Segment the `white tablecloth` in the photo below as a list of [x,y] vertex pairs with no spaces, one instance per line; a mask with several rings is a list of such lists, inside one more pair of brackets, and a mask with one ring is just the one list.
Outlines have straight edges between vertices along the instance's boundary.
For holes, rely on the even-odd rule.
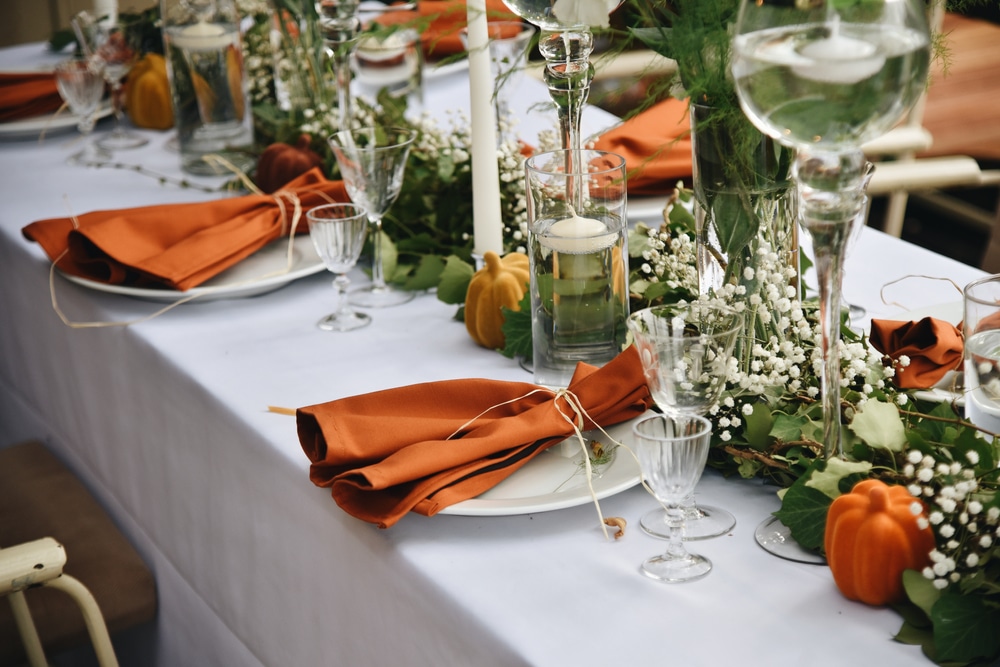
[[[20,229],[32,220],[100,209],[209,198],[129,171],[73,168],[63,164],[77,137],[66,132],[45,140],[0,143],[0,447],[31,437],[47,441],[97,493],[155,570],[161,596],[155,641],[129,654],[136,665],[232,667],[238,665],[538,665],[738,664],[895,665],[921,663],[920,650],[891,641],[901,621],[894,613],[847,601],[838,594],[827,568],[782,561],[761,550],[752,539],[755,526],[778,506],[774,488],[706,473],[697,491],[700,500],[731,509],[739,521],[730,535],[691,545],[716,563],[707,579],[680,587],[658,584],[638,574],[638,563],[665,545],[638,530],[638,516],[654,503],[638,488],[602,501],[603,512],[630,520],[626,538],[604,541],[592,505],[558,511],[502,517],[410,516],[383,532],[342,513],[325,490],[312,487],[292,417],[267,412],[270,405],[297,407],[373,390],[432,380],[468,377],[531,380],[514,362],[476,346],[453,317],[455,309],[426,294],[401,307],[374,311],[371,327],[348,334],[324,333],[314,323],[334,306],[329,276],[322,273],[255,298],[186,304],[153,320],[127,327],[69,329],[55,315],[49,299],[49,263],[40,248],[22,238]],[[951,284],[913,278],[886,289],[886,306],[879,287],[914,273],[950,278],[961,286],[981,272],[867,228],[847,265],[845,297],[877,316],[900,316],[904,310],[959,301]],[[160,305],[85,289],[55,277],[59,307],[74,321],[118,321],[153,313]],[[169,135],[150,132],[151,145],[120,157],[178,177],[177,156],[162,148]],[[433,83],[429,107],[468,99],[462,75]],[[0,50],[0,65],[43,61],[40,47]]]

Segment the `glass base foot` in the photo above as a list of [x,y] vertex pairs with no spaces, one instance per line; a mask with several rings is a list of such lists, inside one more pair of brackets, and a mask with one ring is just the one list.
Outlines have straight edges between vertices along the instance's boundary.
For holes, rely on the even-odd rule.
[[781,558],[796,562],[821,565],[826,564],[826,559],[820,554],[801,547],[792,537],[790,531],[777,517],[771,516],[760,523],[757,527],[754,534],[756,542],[766,551]]
[[148,139],[140,135],[129,132],[124,132],[118,133],[114,132],[98,139],[95,143],[101,148],[111,151],[127,150],[137,148],[145,145],[149,143]]
[[[690,541],[713,538],[729,533],[736,526],[736,519],[731,513],[723,509],[711,506],[699,505],[691,511],[685,511],[683,540]],[[666,511],[660,507],[643,514],[640,520],[640,525],[644,532],[654,537],[665,539],[669,539],[670,533]]]
[[381,288],[369,287],[350,292],[347,299],[351,305],[372,308],[390,307],[403,304],[412,300],[415,296],[414,292],[397,290],[389,287]]
[[681,583],[699,579],[707,575],[712,570],[712,564],[710,560],[702,556],[694,554],[686,554],[682,557],[669,557],[665,555],[659,555],[648,559],[641,565],[641,572],[648,577],[666,583]]
[[109,152],[100,149],[95,146],[91,146],[70,156],[67,160],[67,164],[78,166],[99,166],[111,162],[112,156]]
[[366,326],[371,323],[371,317],[363,313],[352,312],[350,313],[336,313],[326,316],[317,323],[317,327],[325,331],[348,331],[358,329]]

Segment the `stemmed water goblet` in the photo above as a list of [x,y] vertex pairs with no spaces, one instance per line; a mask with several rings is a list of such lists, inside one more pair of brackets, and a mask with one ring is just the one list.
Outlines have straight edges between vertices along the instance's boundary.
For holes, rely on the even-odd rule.
[[683,545],[686,512],[682,502],[691,496],[705,466],[710,446],[711,423],[703,417],[687,415],[654,415],[638,422],[633,426],[636,454],[646,483],[656,497],[665,507],[666,522],[669,526],[668,545],[664,553],[647,559],[641,566],[642,573],[650,578],[669,583],[678,583],[698,579],[708,574],[712,567],[711,561],[703,556],[689,553]]
[[[703,416],[717,403],[726,385],[731,357],[743,319],[733,310],[725,306],[695,302],[646,308],[631,314],[628,321],[654,402],[661,411],[672,416]],[[690,540],[719,536],[732,529],[736,521],[734,516],[724,509],[696,504],[692,494],[685,502],[685,539]],[[662,508],[656,508],[643,515],[639,523],[646,533],[659,537],[668,537],[673,533],[669,518]]]
[[333,284],[338,293],[338,310],[322,319],[316,324],[320,329],[328,331],[349,331],[367,326],[372,321],[369,315],[355,311],[350,307],[347,297],[347,291],[350,281],[346,274],[355,266],[363,247],[369,223],[367,213],[363,207],[352,203],[340,203],[319,206],[307,211],[307,220],[310,236],[316,250],[327,269],[336,275]]
[[97,144],[102,148],[112,151],[137,148],[148,143],[148,139],[134,132],[127,130],[122,124],[122,82],[137,59],[139,52],[127,30],[125,23],[115,22],[99,22],[93,25],[92,40],[93,57],[100,65],[106,82],[111,88],[112,107],[115,120],[114,128],[110,134],[98,139]]
[[71,164],[88,166],[110,161],[110,154],[98,148],[88,138],[96,122],[96,112],[104,95],[105,83],[102,73],[92,62],[86,59],[71,59],[60,63],[54,69],[56,84],[60,95],[74,115],[78,117],[78,128],[85,142],[83,149],[69,157],[67,161]]
[[382,220],[400,193],[410,148],[416,136],[413,131],[400,128],[369,127],[356,130],[343,130],[331,136],[328,141],[333,151],[346,188],[352,201],[363,206],[367,211],[372,228],[372,286],[352,291],[350,297],[351,304],[370,307],[384,307],[397,305],[410,301],[414,293],[394,289],[387,284],[384,273],[382,245]]
[[823,359],[820,375],[825,458],[843,456],[841,433],[839,334],[843,259],[853,226],[865,204],[865,190],[869,167],[860,146],[891,129],[906,113],[924,89],[929,63],[930,38],[924,0],[887,0],[877,3],[783,3],[742,0],[735,30],[732,53],[733,82],[743,110],[758,129],[797,151],[792,173],[798,193],[800,226],[811,236],[819,291],[820,343]]

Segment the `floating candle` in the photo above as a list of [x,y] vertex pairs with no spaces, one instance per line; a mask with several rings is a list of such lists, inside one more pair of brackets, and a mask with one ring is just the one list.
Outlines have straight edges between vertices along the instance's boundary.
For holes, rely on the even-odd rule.
[[589,253],[604,249],[615,242],[617,235],[608,233],[608,227],[598,219],[580,217],[574,213],[572,216],[554,222],[544,233],[539,240],[542,245],[558,252],[577,254]]
[[840,22],[836,18],[830,23],[830,36],[807,43],[798,50],[799,55],[810,60],[811,64],[796,65],[793,69],[797,75],[810,80],[839,84],[853,84],[868,78],[880,71],[885,63],[885,57],[879,54],[877,45],[867,41],[842,35],[840,31]]

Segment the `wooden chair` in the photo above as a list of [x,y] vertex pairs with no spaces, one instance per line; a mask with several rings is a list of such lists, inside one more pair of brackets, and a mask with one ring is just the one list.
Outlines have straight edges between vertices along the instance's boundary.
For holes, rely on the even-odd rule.
[[92,643],[101,666],[118,665],[108,635],[152,621],[158,604],[154,577],[141,558],[78,478],[40,443],[32,442],[0,449],[0,596],[10,599],[10,605],[0,603],[0,666],[23,665],[26,658],[33,667],[46,665],[44,651],[58,652]]

